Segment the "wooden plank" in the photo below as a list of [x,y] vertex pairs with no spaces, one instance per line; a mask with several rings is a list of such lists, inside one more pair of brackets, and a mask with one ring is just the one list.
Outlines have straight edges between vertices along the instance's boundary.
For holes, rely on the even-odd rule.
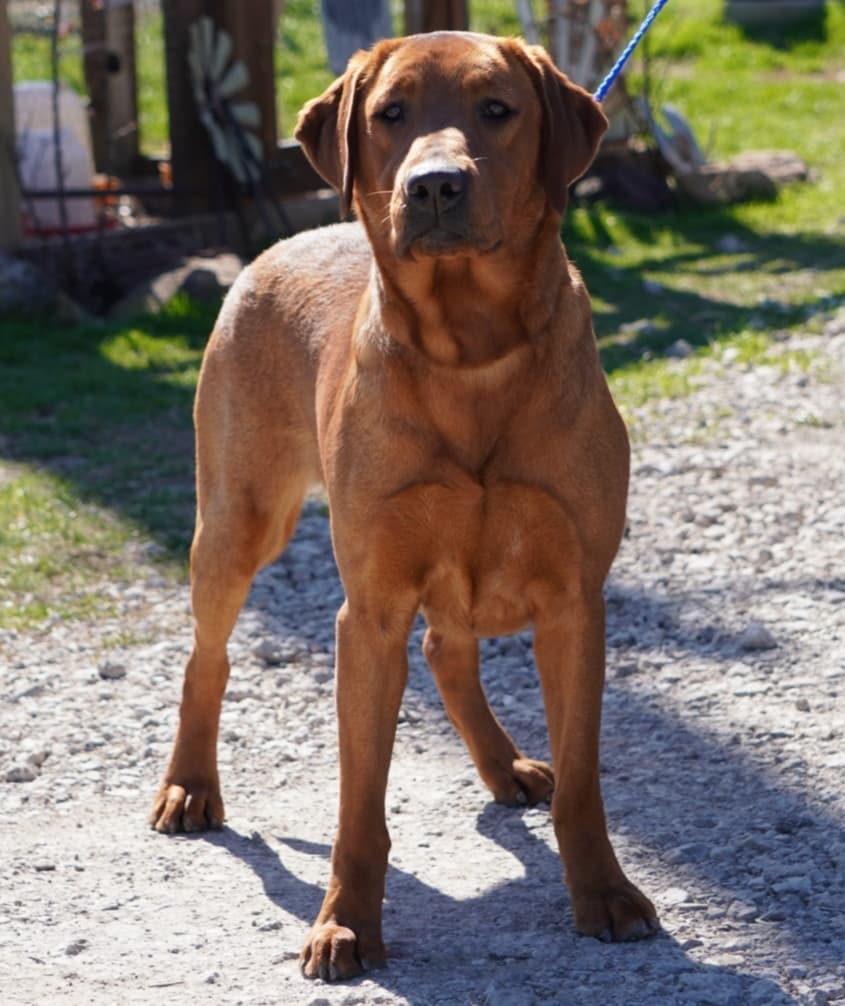
[[90,103],[92,136],[95,164],[98,171],[110,174],[125,174],[132,170],[139,153],[138,109],[135,48],[135,20],[133,3],[123,0],[117,2],[101,6],[90,2],[81,3],[85,79]]
[[317,174],[306,158],[300,145],[295,140],[286,140],[280,143],[270,164],[268,173],[270,189],[273,195],[281,198],[315,191],[327,187],[327,183]]
[[405,34],[414,34],[442,30],[467,30],[469,22],[468,15],[468,0],[405,0]]
[[257,104],[261,114],[260,136],[264,159],[268,160],[274,156],[277,143],[277,125],[275,91],[275,41],[277,24],[271,3],[244,3],[237,0],[212,0],[206,4],[207,11],[220,28],[231,33],[234,43],[233,57],[242,60],[249,70],[249,84],[235,96],[237,101],[251,101]]
[[14,113],[12,90],[11,53],[11,31],[8,17],[7,0],[0,0],[0,248],[9,248],[15,246],[21,238],[21,205],[17,174]]
[[170,129],[172,176],[174,187],[195,193],[182,207],[184,213],[196,213],[209,208],[234,206],[236,202],[236,187],[227,169],[216,162],[210,140],[197,112],[187,60],[190,26],[200,15],[210,16],[216,28],[230,32],[233,43],[232,60],[243,60],[249,71],[249,84],[234,96],[234,101],[252,101],[258,105],[261,115],[259,134],[264,158],[267,163],[276,155],[276,121],[274,59],[275,24],[272,4],[242,4],[232,0],[163,0]]
[[179,211],[184,214],[200,212],[214,205],[213,193],[219,189],[219,175],[210,141],[197,113],[186,56],[189,39],[188,31],[190,24],[204,13],[205,7],[203,0],[163,0],[162,7],[164,25],[172,180],[175,188],[192,191],[192,195],[180,201]]

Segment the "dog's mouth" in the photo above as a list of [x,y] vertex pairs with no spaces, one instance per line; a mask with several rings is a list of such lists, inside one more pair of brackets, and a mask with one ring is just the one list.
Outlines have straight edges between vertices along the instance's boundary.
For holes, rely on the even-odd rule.
[[502,243],[501,238],[492,241],[474,239],[463,233],[436,225],[421,233],[403,235],[398,244],[397,251],[400,256],[450,258],[481,255],[495,251]]

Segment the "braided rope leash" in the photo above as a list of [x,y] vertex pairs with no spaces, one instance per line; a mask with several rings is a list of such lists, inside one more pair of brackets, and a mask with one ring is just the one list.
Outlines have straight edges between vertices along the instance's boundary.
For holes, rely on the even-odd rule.
[[637,31],[619,57],[598,88],[594,95],[595,100],[600,103],[604,101],[605,97],[626,64],[630,56],[663,8],[669,0],[658,0],[653,5]]

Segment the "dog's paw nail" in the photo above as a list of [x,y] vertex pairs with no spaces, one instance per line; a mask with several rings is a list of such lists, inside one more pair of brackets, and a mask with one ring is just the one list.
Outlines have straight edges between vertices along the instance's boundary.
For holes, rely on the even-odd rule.
[[596,934],[596,939],[604,943],[611,943],[613,939],[612,936],[612,932],[610,928],[605,928]]
[[528,798],[524,790],[520,789],[516,792],[515,803],[518,805],[528,805]]
[[337,968],[331,963],[328,970],[328,981],[336,981],[339,977]]

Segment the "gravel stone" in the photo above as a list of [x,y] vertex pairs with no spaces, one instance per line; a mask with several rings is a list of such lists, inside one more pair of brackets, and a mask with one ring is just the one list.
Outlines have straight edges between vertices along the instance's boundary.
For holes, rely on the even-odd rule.
[[741,634],[739,638],[739,648],[748,651],[761,651],[775,648],[777,645],[775,638],[766,626],[755,622],[746,627]]
[[5,781],[8,783],[24,783],[34,781],[38,775],[38,771],[37,766],[27,763],[28,764],[13,767],[5,773]]
[[100,677],[105,680],[118,680],[124,678],[127,672],[126,664],[109,661],[107,660],[98,665],[98,673]]

